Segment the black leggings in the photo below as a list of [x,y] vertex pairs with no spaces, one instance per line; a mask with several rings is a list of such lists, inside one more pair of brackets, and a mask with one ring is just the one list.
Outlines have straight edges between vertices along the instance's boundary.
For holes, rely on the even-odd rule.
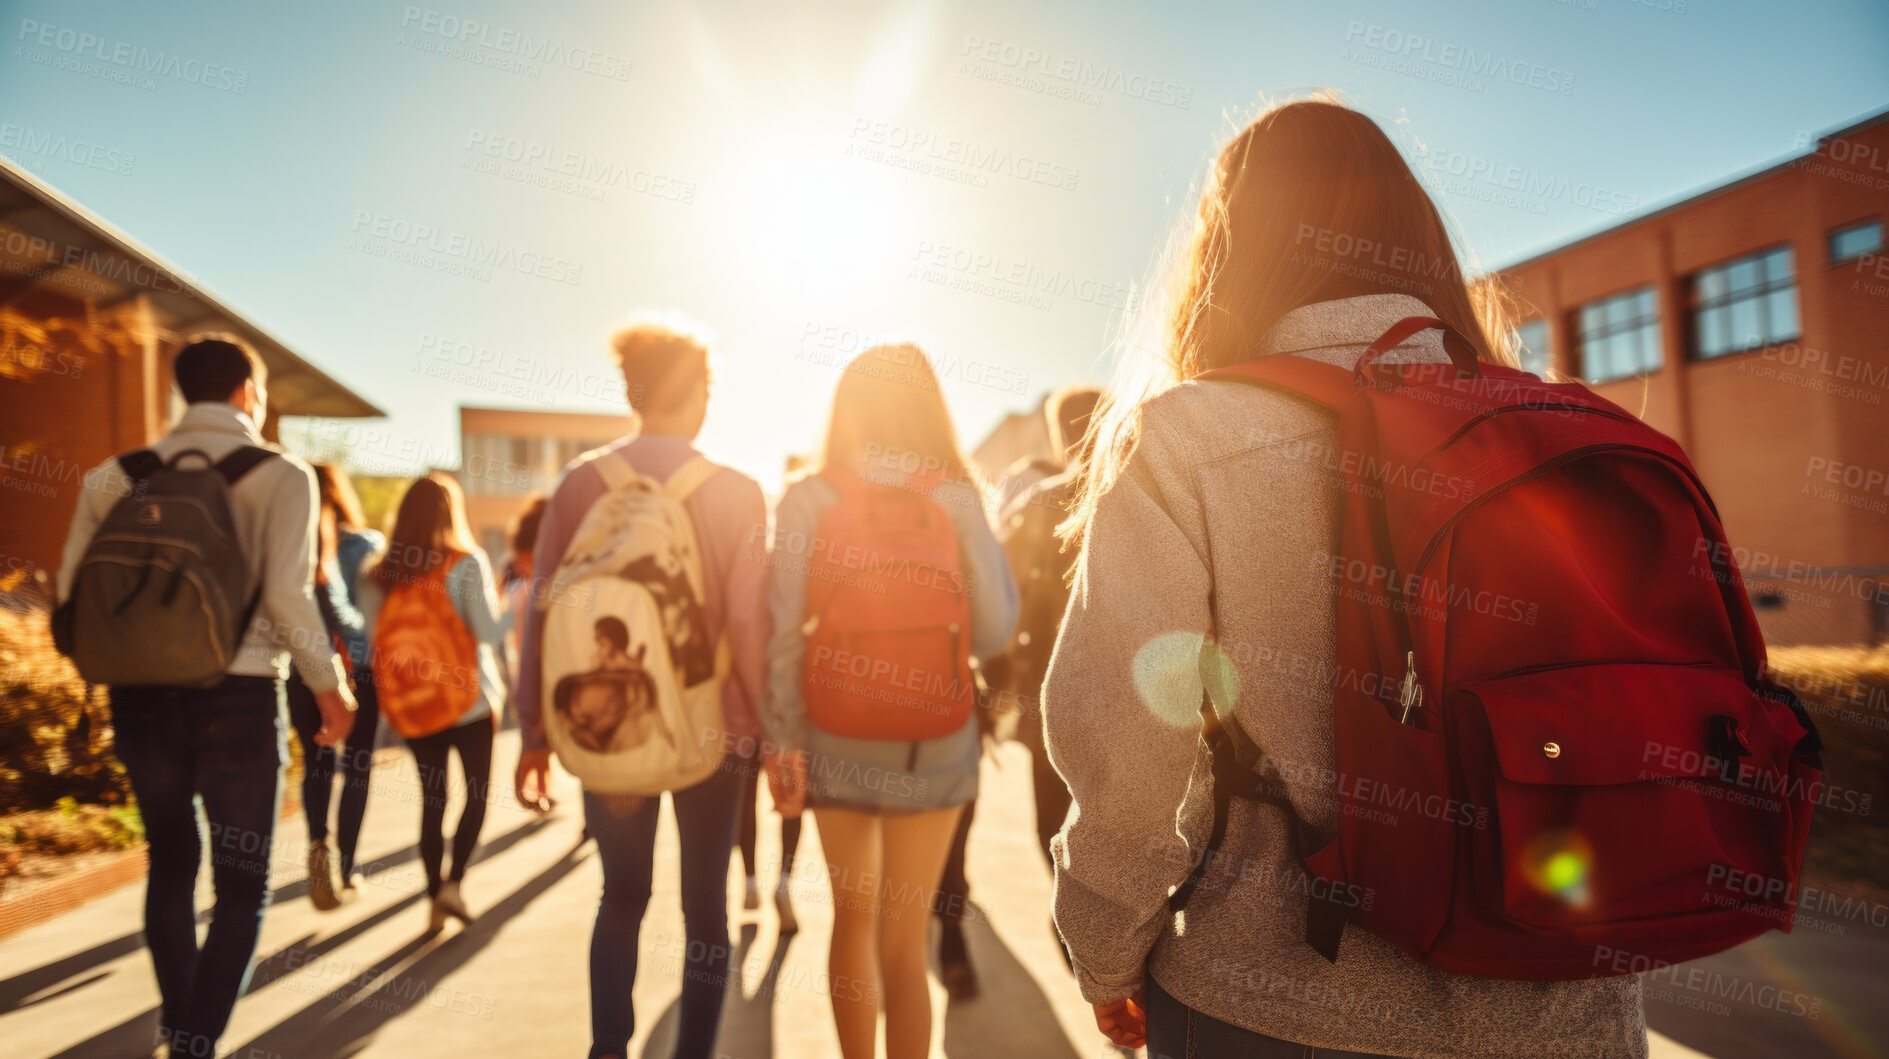
[[[746,875],[752,877],[757,875],[758,808],[757,803],[759,783],[763,768],[758,746],[744,761],[743,771],[745,775],[738,830],[738,843]],[[781,824],[782,858],[779,875],[782,880],[790,878],[801,830],[801,818],[782,818]]]
[[466,782],[467,800],[454,832],[452,864],[446,877],[456,882],[462,880],[482,828],[490,782],[494,733],[493,719],[489,716],[427,736],[407,740],[414,754],[422,784],[423,806],[419,844],[429,895],[438,893],[444,849],[443,829],[448,787],[448,751],[457,751]]
[[328,814],[335,773],[339,771],[343,780],[336,825],[341,878],[344,882],[352,871],[369,792],[375,741],[379,725],[378,697],[371,679],[358,681],[355,691],[358,707],[352,729],[340,748],[318,747],[313,739],[323,725],[313,692],[295,674],[286,681],[290,718],[303,752],[304,766],[302,797],[310,842],[320,842],[328,837]]

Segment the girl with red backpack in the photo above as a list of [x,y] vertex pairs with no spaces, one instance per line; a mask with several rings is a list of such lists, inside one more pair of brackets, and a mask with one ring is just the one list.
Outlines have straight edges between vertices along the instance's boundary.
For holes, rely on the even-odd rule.
[[[484,553],[473,543],[459,486],[450,476],[435,472],[415,480],[402,498],[388,547],[363,578],[362,603],[372,636],[372,668],[384,718],[412,747],[422,786],[420,850],[431,902],[429,930],[439,931],[450,917],[469,925],[473,917],[459,890],[483,824],[489,791],[495,719],[505,700],[496,654],[511,623],[511,614],[499,615],[492,578]],[[453,833],[451,867],[442,874],[445,846],[443,832],[448,790],[448,756],[457,753],[466,784],[466,802]]]
[[923,352],[911,345],[875,346],[852,361],[841,376],[816,471],[790,485],[778,507],[770,561],[767,728],[789,751],[804,758],[806,797],[814,812],[831,879],[835,920],[829,957],[830,995],[844,1057],[867,1059],[875,1054],[881,990],[886,1014],[886,1055],[893,1059],[928,1055],[931,1020],[925,940],[929,913],[961,811],[976,795],[980,752],[972,659],[991,657],[1007,644],[1019,611],[1016,588],[960,449],[936,376]]
[[[1165,303],[1145,319],[1159,333],[1125,348],[1161,350],[1160,359],[1129,364],[1103,403],[1070,525],[1082,546],[1070,602],[1044,688],[1045,743],[1075,802],[1055,844],[1055,919],[1101,1030],[1120,1046],[1147,1045],[1150,1056],[1646,1055],[1639,980],[1635,976],[1528,982],[1443,971],[1357,924],[1370,910],[1412,900],[1415,878],[1450,855],[1446,841],[1396,863],[1413,886],[1335,886],[1301,867],[1315,840],[1346,825],[1343,800],[1360,792],[1388,803],[1362,807],[1413,835],[1437,821],[1446,836],[1480,836],[1488,807],[1411,798],[1408,785],[1343,772],[1334,759],[1334,695],[1365,702],[1380,742],[1441,748],[1439,674],[1422,664],[1408,681],[1401,649],[1392,668],[1340,666],[1342,596],[1370,590],[1335,562],[1354,460],[1326,407],[1291,392],[1200,377],[1254,359],[1340,366],[1347,394],[1362,353],[1406,317],[1436,318],[1459,337],[1446,343],[1435,328],[1395,342],[1384,364],[1475,377],[1477,363],[1510,363],[1494,307],[1466,282],[1441,216],[1393,143],[1369,117],[1329,101],[1297,101],[1265,112],[1220,151],[1172,265]],[[1224,733],[1242,733],[1276,769],[1218,808],[1241,774],[1212,766],[1203,739],[1204,694]],[[1339,909],[1336,963],[1307,942],[1312,907]],[[1481,541],[1491,549],[1521,556],[1545,545],[1546,534]],[[1488,483],[1425,479],[1438,505]],[[1521,621],[1503,626],[1516,645],[1546,639]],[[1195,884],[1187,881],[1208,846],[1219,847]],[[1531,760],[1549,760],[1559,748],[1537,738]],[[1472,554],[1459,539],[1450,557],[1458,567]]]

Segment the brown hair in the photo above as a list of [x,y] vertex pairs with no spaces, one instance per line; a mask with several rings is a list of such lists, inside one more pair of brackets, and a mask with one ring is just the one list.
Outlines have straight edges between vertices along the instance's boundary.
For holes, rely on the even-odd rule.
[[463,497],[459,485],[448,475],[435,471],[415,480],[402,497],[387,549],[369,575],[385,592],[401,583],[418,579],[455,553],[471,553],[474,548],[467,522]]
[[525,508],[518,516],[511,526],[510,546],[514,555],[529,555],[534,551],[543,517],[548,505],[548,499],[541,494],[534,494],[527,499]]
[[632,409],[640,413],[650,408],[662,413],[680,407],[698,384],[706,385],[709,377],[709,345],[702,326],[677,312],[640,313],[611,336],[611,346],[625,381],[627,397]]
[[266,369],[260,357],[250,344],[232,333],[209,333],[196,336],[177,353],[172,364],[173,375],[185,403],[227,400],[236,388],[252,378],[263,384],[266,379]]
[[312,465],[316,475],[320,504],[334,511],[338,528],[360,529],[364,527],[365,519],[361,503],[349,477],[344,470],[331,463],[316,463]]
[[[1078,539],[1135,448],[1141,407],[1158,392],[1202,373],[1259,356],[1258,342],[1284,314],[1305,305],[1369,294],[1406,293],[1424,300],[1436,315],[1465,336],[1483,359],[1512,363],[1504,300],[1493,284],[1467,282],[1442,215],[1386,133],[1371,118],[1330,98],[1293,101],[1267,109],[1227,141],[1208,170],[1195,212],[1170,241],[1164,277],[1152,288],[1137,322],[1155,333],[1125,339],[1121,370],[1093,418],[1091,443],[1080,458],[1081,494],[1061,532]],[[1152,365],[1139,353],[1159,351]]]
[[895,462],[915,458],[920,470],[942,472],[949,481],[970,481],[965,462],[939,383],[926,355],[916,344],[884,344],[862,352],[847,365],[837,385],[825,439],[817,460],[817,471],[858,469],[874,451]]

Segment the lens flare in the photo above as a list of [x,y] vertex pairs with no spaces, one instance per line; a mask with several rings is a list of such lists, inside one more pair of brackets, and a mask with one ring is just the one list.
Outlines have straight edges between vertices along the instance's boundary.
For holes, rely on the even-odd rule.
[[1583,835],[1569,830],[1553,830],[1540,833],[1527,843],[1522,852],[1522,865],[1527,881],[1540,892],[1554,895],[1567,904],[1578,907],[1586,904],[1591,896],[1589,884],[1593,862],[1593,848]]

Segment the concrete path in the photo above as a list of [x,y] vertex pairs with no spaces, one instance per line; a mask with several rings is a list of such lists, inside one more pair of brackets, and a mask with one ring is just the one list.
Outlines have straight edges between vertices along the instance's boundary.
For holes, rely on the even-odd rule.
[[[423,939],[426,911],[417,853],[418,781],[405,755],[377,770],[360,857],[372,874],[363,899],[332,913],[317,913],[305,898],[305,832],[298,814],[279,831],[275,904],[266,918],[257,973],[223,1041],[227,1054],[278,1059],[308,1056],[582,1056],[587,1048],[587,950],[600,879],[593,846],[579,843],[578,793],[566,778],[559,810],[545,819],[496,803],[487,818],[483,851],[467,877],[466,896],[479,916],[473,927]],[[1014,745],[986,764],[985,789],[971,844],[970,876],[981,912],[968,936],[983,988],[979,999],[947,1008],[935,982],[934,1054],[961,1059],[1003,1056],[1108,1059],[1119,1053],[1102,1039],[1057,954],[1047,924],[1049,881],[1030,823],[1028,754]],[[148,1054],[157,997],[140,937],[142,886],[133,885],[0,943],[0,1054],[21,1057],[116,1057]],[[816,830],[807,827],[793,874],[801,931],[782,939],[770,901],[758,912],[742,912],[739,870],[731,865],[729,882],[740,981],[724,1012],[719,1052],[733,1059],[838,1055],[825,988],[826,945],[831,919]],[[666,1059],[672,1044],[683,948],[673,823],[666,811],[635,999],[639,1026],[630,1055]],[[495,776],[508,788],[517,736],[501,734]],[[764,816],[760,856],[763,866],[778,865],[778,832]],[[1702,1055],[1654,1035],[1658,1059]]]

